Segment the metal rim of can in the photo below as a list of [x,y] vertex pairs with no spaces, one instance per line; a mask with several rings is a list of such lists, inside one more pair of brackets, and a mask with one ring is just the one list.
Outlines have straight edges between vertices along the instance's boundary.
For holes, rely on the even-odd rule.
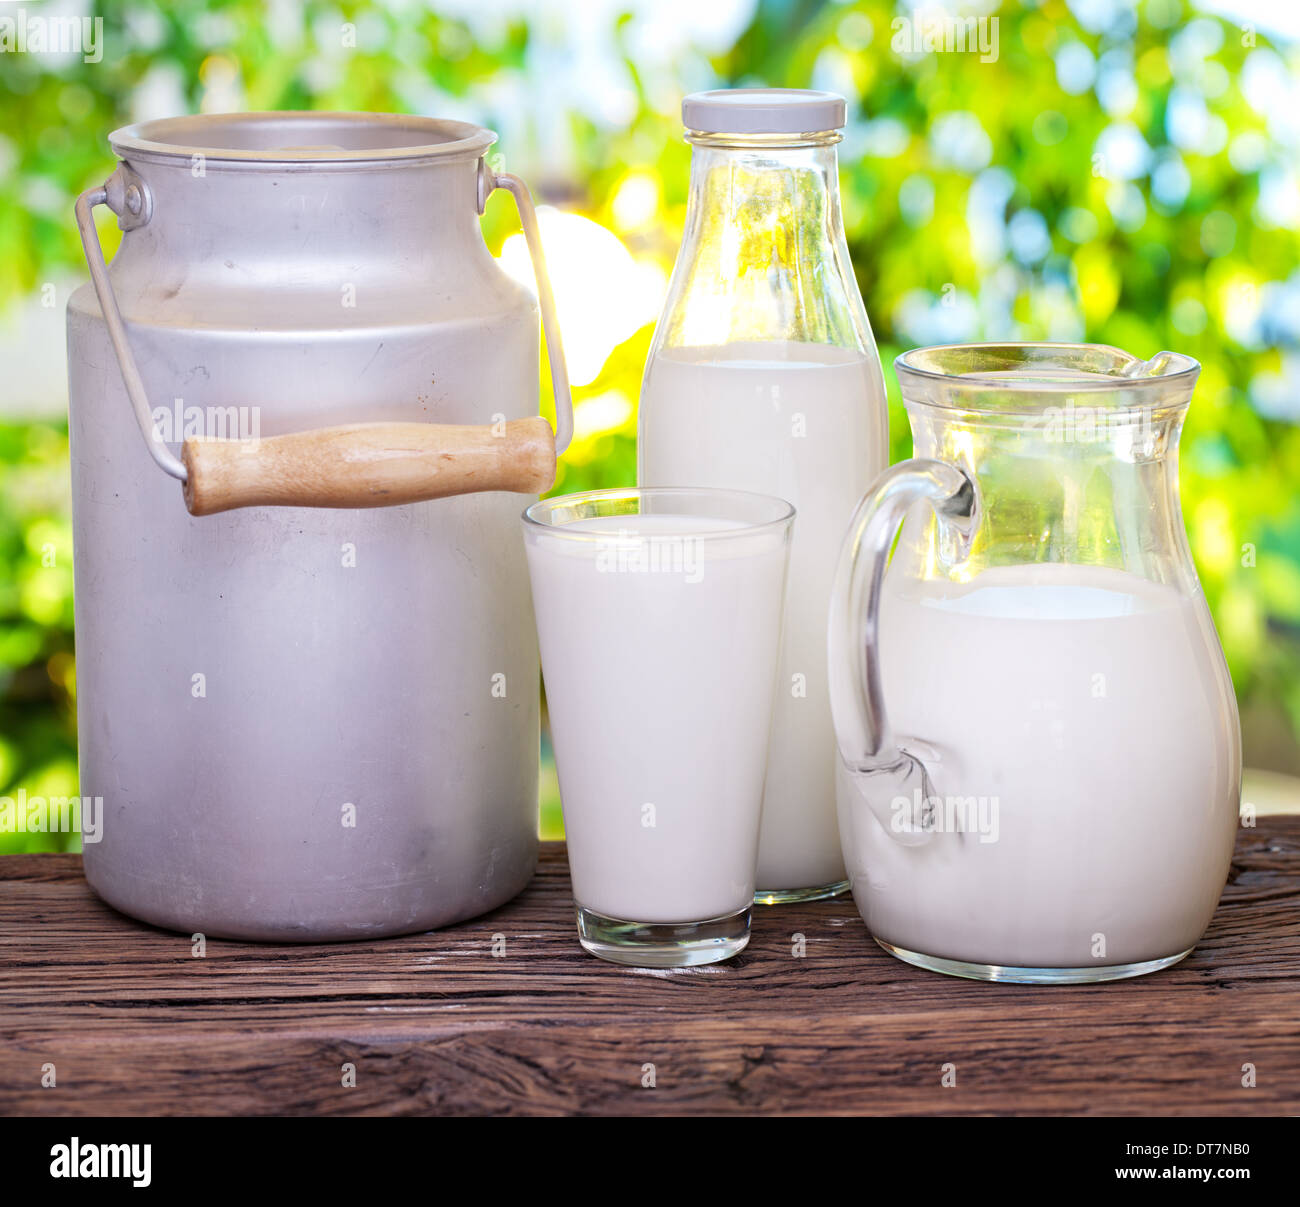
[[[119,158],[165,163],[201,159],[224,167],[248,169],[353,168],[481,156],[496,140],[495,133],[472,123],[411,115],[313,111],[271,111],[229,114],[202,114],[152,120],[116,129],[108,139]],[[360,145],[349,146],[322,139],[332,132]],[[296,128],[308,137],[287,143],[282,135]],[[222,146],[222,141],[244,144]]]

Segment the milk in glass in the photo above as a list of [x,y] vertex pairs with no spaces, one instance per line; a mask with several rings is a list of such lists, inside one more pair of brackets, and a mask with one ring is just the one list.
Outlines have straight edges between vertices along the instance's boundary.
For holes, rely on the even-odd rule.
[[527,550],[575,899],[581,909],[607,919],[653,924],[684,924],[736,915],[746,917],[753,895],[760,810],[786,568],[787,526],[779,523],[756,535],[732,518],[671,514],[596,516],[562,525],[564,535],[530,532]]

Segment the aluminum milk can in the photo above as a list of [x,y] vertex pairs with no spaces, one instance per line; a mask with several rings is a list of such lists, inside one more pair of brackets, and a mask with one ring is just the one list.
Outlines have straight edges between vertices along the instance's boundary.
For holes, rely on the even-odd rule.
[[[362,938],[442,926],[485,912],[517,894],[534,871],[537,849],[538,657],[526,566],[517,531],[520,509],[548,485],[572,426],[568,390],[530,198],[518,178],[491,173],[483,158],[495,135],[467,123],[388,115],[278,113],[199,116],[144,123],[110,136],[121,162],[110,180],[77,203],[93,281],[72,296],[68,312],[81,794],[103,797],[102,840],[84,847],[88,882],[113,907],[160,926],[224,937],[272,941]],[[500,270],[486,249],[477,219],[493,187],[514,192],[533,253],[556,386],[557,437],[537,415],[538,302]],[[114,210],[125,235],[106,270],[90,213],[101,202]]]

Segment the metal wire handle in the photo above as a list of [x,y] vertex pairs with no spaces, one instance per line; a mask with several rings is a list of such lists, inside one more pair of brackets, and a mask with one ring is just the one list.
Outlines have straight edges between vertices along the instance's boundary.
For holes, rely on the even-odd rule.
[[118,217],[123,231],[146,224],[152,213],[152,199],[146,185],[123,166],[119,166],[104,186],[88,190],[80,195],[75,206],[76,219],[92,282],[121,372],[124,384],[150,455],[163,471],[183,483],[187,480],[187,469],[169,449],[155,426],[144,385],[130,345],[127,331],[109,278],[103,251],[93,219],[93,207],[106,204]]
[[506,189],[514,198],[536,278],[539,305],[550,365],[556,414],[556,455],[563,453],[571,441],[573,430],[573,416],[571,391],[561,339],[556,303],[546,266],[537,216],[529,189],[522,179],[510,173],[490,174],[481,160],[479,210],[482,214],[488,193],[497,188]]
[[[109,276],[93,215],[94,206],[105,205],[117,215],[123,231],[145,225],[152,217],[152,198],[147,185],[124,164],[118,167],[105,185],[85,191],[78,198],[74,211],[92,282],[135,416],[151,457],[166,474],[185,484],[189,473],[180,459],[170,451],[153,421],[146,390],[129,341],[129,337]],[[533,265],[550,366],[556,413],[555,447],[557,455],[567,449],[573,434],[572,396],[560,334],[556,304],[546,267],[535,207],[526,184],[517,175],[489,173],[481,160],[479,166],[479,213],[483,211],[488,193],[499,187],[508,191],[514,198]]]

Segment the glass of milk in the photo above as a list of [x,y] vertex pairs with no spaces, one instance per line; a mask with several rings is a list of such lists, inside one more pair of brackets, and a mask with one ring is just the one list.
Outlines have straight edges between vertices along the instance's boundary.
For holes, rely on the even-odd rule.
[[[869,489],[849,530],[838,566],[828,633],[833,711],[842,759],[838,787],[841,838],[856,904],[877,943],[908,962],[958,976],[1038,983],[1098,982],[1155,972],[1186,957],[1206,929],[1228,874],[1239,809],[1242,746],[1231,681],[1189,552],[1178,500],[1177,441],[1200,366],[1188,356],[1163,352],[1148,362],[1101,345],[984,345],[913,350],[895,361],[917,458],[887,470]],[[885,567],[901,521],[897,551]]]
[[758,491],[789,499],[796,507],[781,665],[768,763],[756,901],[771,904],[830,896],[848,888],[835,818],[835,744],[827,684],[825,619],[840,540],[858,498],[888,460],[885,389],[875,342],[848,257],[841,217],[836,146],[846,118],[846,101],[836,94],[807,90],[735,89],[687,95],[681,110],[692,150],[690,190],[684,236],[645,370],[639,415],[638,480],[642,486],[705,486]]
[[592,954],[628,965],[671,967],[716,962],[738,953],[748,941],[793,509],[784,499],[718,488],[592,491],[543,501],[527,508],[523,523],[581,944]]

